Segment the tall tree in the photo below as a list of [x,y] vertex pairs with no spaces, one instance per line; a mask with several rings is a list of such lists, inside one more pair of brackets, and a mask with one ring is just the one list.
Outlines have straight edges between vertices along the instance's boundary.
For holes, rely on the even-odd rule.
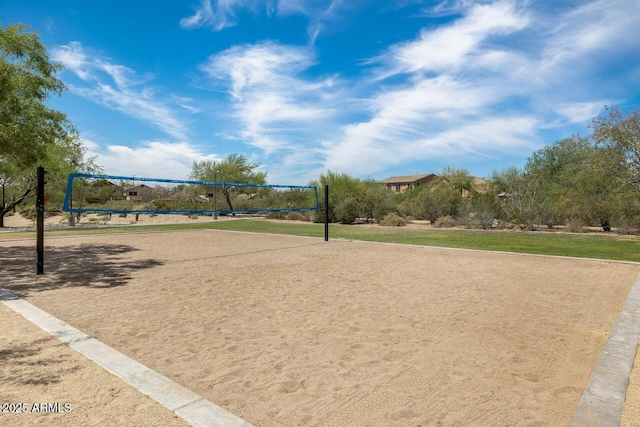
[[238,186],[234,186],[233,183],[265,184],[267,173],[262,171],[255,171],[261,165],[258,163],[252,163],[244,156],[238,153],[228,154],[225,160],[218,162],[210,160],[194,161],[190,177],[195,180],[212,182],[216,181],[225,183],[218,187],[223,195],[228,206],[229,210],[233,210],[233,196],[234,192],[241,193],[243,189]]
[[623,157],[623,161],[619,166],[628,172],[627,182],[637,191],[640,191],[640,110],[637,110],[626,116],[615,106],[605,107],[605,113],[600,115],[593,119],[592,126],[594,139],[598,144],[609,147],[619,151]]
[[524,229],[533,230],[540,217],[540,212],[548,201],[542,191],[543,181],[539,178],[522,170],[515,167],[509,167],[500,172],[493,171],[490,180],[496,195],[499,199],[501,207],[507,215],[508,219],[514,222]]
[[62,68],[61,64],[51,63],[46,49],[39,40],[37,33],[29,31],[28,27],[22,24],[14,24],[4,28],[0,26],[0,186],[3,193],[0,208],[0,227],[4,227],[4,216],[18,205],[34,196],[35,188],[35,169],[40,163],[50,171],[48,180],[52,189],[66,171],[77,170],[86,170],[85,166],[95,166],[91,160],[85,163],[83,159],[84,150],[78,139],[77,132],[65,114],[48,107],[47,102],[52,95],[60,95],[65,89],[63,82],[56,75]]
[[613,147],[594,144],[593,139],[575,136],[558,141],[536,152],[529,158],[525,168],[528,174],[542,183],[541,194],[546,203],[541,208],[539,212],[541,219],[549,224],[556,224],[576,219],[586,223],[598,223],[606,231],[610,231],[612,219],[620,214],[620,209],[628,198],[632,187],[624,185],[626,170],[621,165],[625,163],[624,157],[620,150]]
[[448,216],[456,217],[459,212],[459,208],[462,200],[462,196],[459,189],[455,187],[453,182],[445,178],[440,177],[426,186],[420,186],[417,190],[415,196],[411,202],[411,211],[417,218],[429,220],[433,225],[439,217]]
[[[570,219],[576,219],[585,220],[585,215],[576,211],[577,203],[576,197],[575,178],[579,172],[583,170],[589,158],[592,147],[591,139],[578,136],[572,136],[558,141],[535,152],[526,162],[525,172],[542,184],[540,191],[543,199],[547,201],[540,209],[540,221],[547,224],[550,228],[554,225],[563,224]],[[581,194],[583,189],[579,189]]]

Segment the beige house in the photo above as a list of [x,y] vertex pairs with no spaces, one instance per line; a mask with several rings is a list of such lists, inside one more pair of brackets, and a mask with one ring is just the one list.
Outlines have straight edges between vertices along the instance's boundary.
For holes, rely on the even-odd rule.
[[[400,193],[413,188],[423,185],[428,185],[439,177],[434,174],[415,174],[417,175],[395,176],[387,178],[381,181],[382,184],[386,185],[386,188],[395,192]],[[473,183],[472,183],[474,190],[480,193],[486,193],[488,186],[488,181],[477,177],[473,177]],[[462,188],[461,192],[462,197],[471,197],[472,193]]]
[[127,201],[150,201],[153,197],[153,189],[150,187],[142,184],[129,189],[123,193],[123,195]]
[[[472,181],[473,189],[478,193],[485,194],[488,190],[489,183],[487,180],[477,177],[473,177],[473,183]],[[471,197],[472,194],[468,191],[464,189],[462,189],[462,197]]]
[[396,176],[392,176],[381,181],[382,184],[386,185],[386,188],[395,192],[400,193],[421,185],[427,185],[437,178],[437,175],[433,174],[414,174],[416,175]]

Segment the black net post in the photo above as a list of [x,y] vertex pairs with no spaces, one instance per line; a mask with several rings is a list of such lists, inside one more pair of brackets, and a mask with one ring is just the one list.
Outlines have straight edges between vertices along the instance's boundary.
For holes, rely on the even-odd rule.
[[40,275],[44,274],[44,224],[45,202],[45,193],[44,189],[45,183],[45,176],[46,172],[43,166],[39,166],[37,169],[37,184],[36,201],[37,223],[37,274]]
[[329,239],[329,185],[325,183],[324,192],[324,241],[328,241]]

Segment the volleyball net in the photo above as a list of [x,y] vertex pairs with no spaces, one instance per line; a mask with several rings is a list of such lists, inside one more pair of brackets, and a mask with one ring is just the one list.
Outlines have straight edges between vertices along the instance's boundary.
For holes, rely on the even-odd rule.
[[186,215],[203,214],[221,215],[238,214],[266,214],[270,213],[312,211],[319,209],[318,192],[316,186],[282,185],[199,181],[87,174],[69,174],[62,211],[73,213],[136,214],[182,214]]

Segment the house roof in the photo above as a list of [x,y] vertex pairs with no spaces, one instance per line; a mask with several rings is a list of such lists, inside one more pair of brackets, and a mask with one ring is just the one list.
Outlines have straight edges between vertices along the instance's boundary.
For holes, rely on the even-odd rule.
[[435,174],[415,174],[413,175],[397,176],[393,176],[385,179],[380,182],[386,184],[401,183],[413,183],[425,178],[431,177],[435,177]]
[[144,184],[140,184],[133,187],[128,190],[139,189],[152,189],[152,188]]

